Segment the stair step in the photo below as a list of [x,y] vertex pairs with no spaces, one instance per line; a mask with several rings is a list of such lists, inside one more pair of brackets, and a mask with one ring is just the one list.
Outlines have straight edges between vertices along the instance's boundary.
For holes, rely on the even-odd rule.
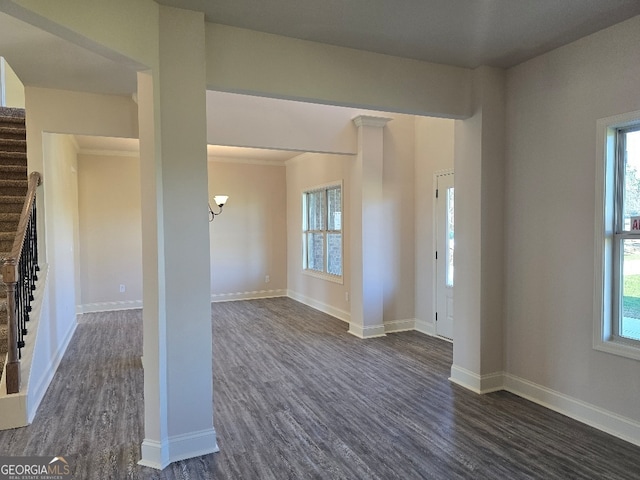
[[20,128],[25,128],[25,119],[18,117],[9,117],[0,115],[0,125],[7,127]]
[[18,138],[0,138],[0,151],[9,152],[26,152],[27,143],[25,138],[20,139]]
[[17,231],[17,227],[19,222],[20,217],[20,213],[0,213],[0,231],[7,232],[13,232]]
[[26,135],[26,129],[15,124],[3,125],[0,124],[0,137],[3,138],[24,139]]
[[27,180],[27,169],[26,165],[6,165],[0,164],[0,179],[11,180]]
[[21,213],[24,202],[24,197],[16,196],[0,196],[0,211],[7,213]]
[[0,232],[0,251],[4,252],[8,252],[12,250],[14,241],[16,236],[16,232]]
[[26,179],[22,180],[0,179],[0,196],[26,196],[27,191],[28,187],[28,182]]
[[0,150],[0,165],[22,165],[26,166],[27,162],[27,157],[26,152],[13,152],[9,151],[9,152]]
[[20,122],[24,123],[25,119],[25,110],[21,108],[0,107],[0,121],[20,123]]

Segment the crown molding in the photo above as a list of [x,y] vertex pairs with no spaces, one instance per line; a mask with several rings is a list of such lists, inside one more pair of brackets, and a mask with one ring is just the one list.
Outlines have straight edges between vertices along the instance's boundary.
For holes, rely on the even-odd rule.
[[374,127],[383,127],[393,118],[385,117],[370,116],[364,115],[360,115],[353,118],[352,120],[357,127],[367,126]]

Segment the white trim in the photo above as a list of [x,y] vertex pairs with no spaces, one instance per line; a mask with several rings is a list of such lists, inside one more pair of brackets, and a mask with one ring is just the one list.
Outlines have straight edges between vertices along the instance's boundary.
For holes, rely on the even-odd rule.
[[215,429],[214,428],[172,436],[161,442],[149,439],[144,439],[141,446],[141,459],[138,463],[139,465],[161,470],[165,468],[171,463],[178,461],[214,453],[219,452]]
[[484,375],[480,375],[458,366],[452,364],[450,381],[479,394],[484,394],[496,391],[503,390],[503,384],[504,372],[496,372]]
[[266,166],[277,167],[286,167],[286,162],[289,160],[263,160],[243,158],[208,155],[208,162],[215,163],[223,163]]
[[287,290],[287,296],[290,298],[322,312],[348,323],[350,322],[350,312],[345,311],[301,294],[292,290]]
[[334,275],[325,272],[321,272],[307,268],[302,270],[302,274],[315,278],[328,281],[339,284],[343,285],[344,283],[343,276]]
[[[71,142],[75,150],[76,154],[78,154],[79,153],[81,149],[75,135],[69,135],[70,139]],[[72,172],[73,170],[75,174],[76,172],[76,170],[75,172],[72,166]]]
[[239,292],[215,294],[211,294],[211,302],[213,303],[231,301],[235,301],[256,299],[280,297],[287,296],[287,290],[283,289],[276,289],[274,290],[267,290],[253,291]]
[[121,150],[84,149],[80,148],[77,153],[80,155],[95,156],[123,157],[139,158],[139,151]]
[[[40,375],[40,379],[34,379],[33,364],[37,353],[36,349],[42,342],[40,326],[43,315],[43,307],[48,304],[49,264],[43,264],[39,273],[41,288],[37,287],[34,298],[30,331],[33,335],[32,340],[28,341],[23,350],[23,360],[20,365],[23,385],[21,393],[25,394],[26,424],[32,423],[39,406],[62,360],[77,327],[77,322],[75,316],[71,321],[68,329],[58,346],[57,351],[53,352],[53,358],[47,362],[47,367]],[[50,313],[47,309],[49,315],[46,320],[50,321]]]
[[361,339],[368,339],[373,338],[382,337],[386,336],[384,324],[378,325],[367,326],[363,326],[352,323],[350,323],[348,333],[349,333]]
[[[344,279],[343,274],[339,275],[334,275],[324,270],[328,268],[328,235],[339,232],[341,237],[341,271],[344,272],[345,245],[344,238],[344,179],[334,181],[302,189],[301,195],[302,223],[302,273],[320,279],[340,284],[344,284]],[[317,192],[323,192],[326,203],[326,222],[325,229],[316,231],[308,229],[307,206],[306,195]],[[307,268],[308,261],[307,254],[307,239],[306,234],[312,232],[322,232],[324,237],[323,242],[323,249],[325,250],[323,272]],[[340,188],[340,209],[341,215],[340,230],[329,230],[328,190]]]
[[640,422],[601,408],[510,374],[504,374],[504,390],[514,394],[588,425],[622,439],[633,444],[640,446]]
[[63,339],[57,352],[46,373],[35,387],[32,387],[30,382],[27,388],[27,420],[30,425],[35,417],[38,408],[46,393],[49,386],[52,381],[77,328],[78,322],[74,321]]
[[104,312],[124,310],[137,309],[143,308],[143,304],[142,300],[134,300],[130,301],[124,301],[104,302],[79,305],[76,306],[76,313],[79,314],[99,312]]
[[[437,225],[438,219],[438,199],[434,198],[432,215],[432,239],[433,251],[431,252],[432,264],[432,283],[433,287],[432,294],[432,319],[434,319],[432,325],[433,331],[432,335],[446,340],[453,343],[453,339],[437,335],[437,324],[435,320],[436,319],[438,302],[437,293],[437,280],[437,260],[435,255],[438,245]],[[438,178],[443,176],[454,175],[454,171],[453,167],[448,169],[441,169],[434,172],[433,177],[433,182],[432,195],[435,197],[435,193],[438,188]],[[454,323],[455,321],[455,313],[454,315]]]
[[168,451],[168,447],[165,441],[165,445],[157,441],[145,438],[141,445],[141,458],[138,462],[139,465],[160,470],[164,469],[170,463],[168,459],[169,456]]
[[362,126],[373,127],[377,127],[382,128],[390,121],[394,118],[363,115],[359,115],[352,119],[353,123],[358,127],[364,127]]
[[612,312],[608,307],[614,303],[612,283],[613,273],[613,254],[611,245],[613,234],[613,206],[607,204],[614,193],[615,171],[614,163],[610,159],[615,158],[615,144],[614,137],[616,129],[640,123],[640,111],[635,111],[599,119],[596,123],[596,147],[594,249],[593,332],[593,349],[633,359],[640,360],[640,348],[635,345],[616,340],[613,335],[612,328]]
[[[434,322],[429,322],[417,319],[415,319],[415,330],[421,333],[432,336],[436,336],[435,326]],[[437,337],[440,338],[445,338],[441,337]]]
[[300,151],[300,154],[289,159],[284,162],[286,166],[303,161],[309,157],[313,158],[318,155],[332,155],[352,157],[356,156],[358,152],[344,152],[322,151]]
[[0,56],[0,107],[6,107],[6,80],[5,75],[6,77],[5,61],[4,57]]
[[406,331],[410,331],[415,330],[416,319],[405,319],[403,320],[397,320],[388,322],[384,322],[384,333],[394,333]]

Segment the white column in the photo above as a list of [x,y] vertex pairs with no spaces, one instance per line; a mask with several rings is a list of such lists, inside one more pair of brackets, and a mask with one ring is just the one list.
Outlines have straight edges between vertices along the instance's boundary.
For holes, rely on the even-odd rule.
[[139,74],[138,94],[142,191],[144,368],[145,436],[141,450],[141,465],[162,469],[172,462],[218,451],[213,423],[212,384],[212,343],[210,291],[209,229],[207,207],[206,104],[204,16],[200,13],[160,6],[159,11],[159,67],[157,71]]
[[383,290],[384,274],[381,260],[384,254],[384,247],[380,230],[383,219],[383,139],[384,127],[390,118],[367,116],[358,116],[352,120],[358,128],[358,153],[352,169],[350,198],[351,202],[350,238],[351,264],[351,318],[349,332],[361,338],[367,338],[384,335],[383,314]]
[[503,70],[489,67],[480,67],[473,71],[473,114],[469,119],[456,121],[455,130],[455,219],[456,229],[454,313],[454,341],[451,380],[476,392],[489,392],[502,387],[503,357],[503,334],[504,204],[504,180],[505,76]]

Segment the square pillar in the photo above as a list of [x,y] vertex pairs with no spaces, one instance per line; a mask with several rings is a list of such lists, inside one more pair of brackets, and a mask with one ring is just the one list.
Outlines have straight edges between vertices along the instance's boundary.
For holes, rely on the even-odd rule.
[[172,462],[218,451],[213,421],[212,380],[212,335],[210,293],[210,265],[206,137],[206,96],[204,18],[202,13],[159,6],[159,60],[157,70],[138,74],[138,89],[142,195],[144,372],[145,436],[141,449],[141,465],[162,469]]
[[383,237],[380,232],[384,212],[383,205],[383,139],[384,127],[390,118],[367,116],[358,116],[352,120],[358,129],[358,153],[353,165],[350,196],[351,200],[350,238],[351,246],[351,318],[349,332],[361,338],[367,338],[385,335],[383,321],[383,300],[384,274],[381,260],[384,254]]

